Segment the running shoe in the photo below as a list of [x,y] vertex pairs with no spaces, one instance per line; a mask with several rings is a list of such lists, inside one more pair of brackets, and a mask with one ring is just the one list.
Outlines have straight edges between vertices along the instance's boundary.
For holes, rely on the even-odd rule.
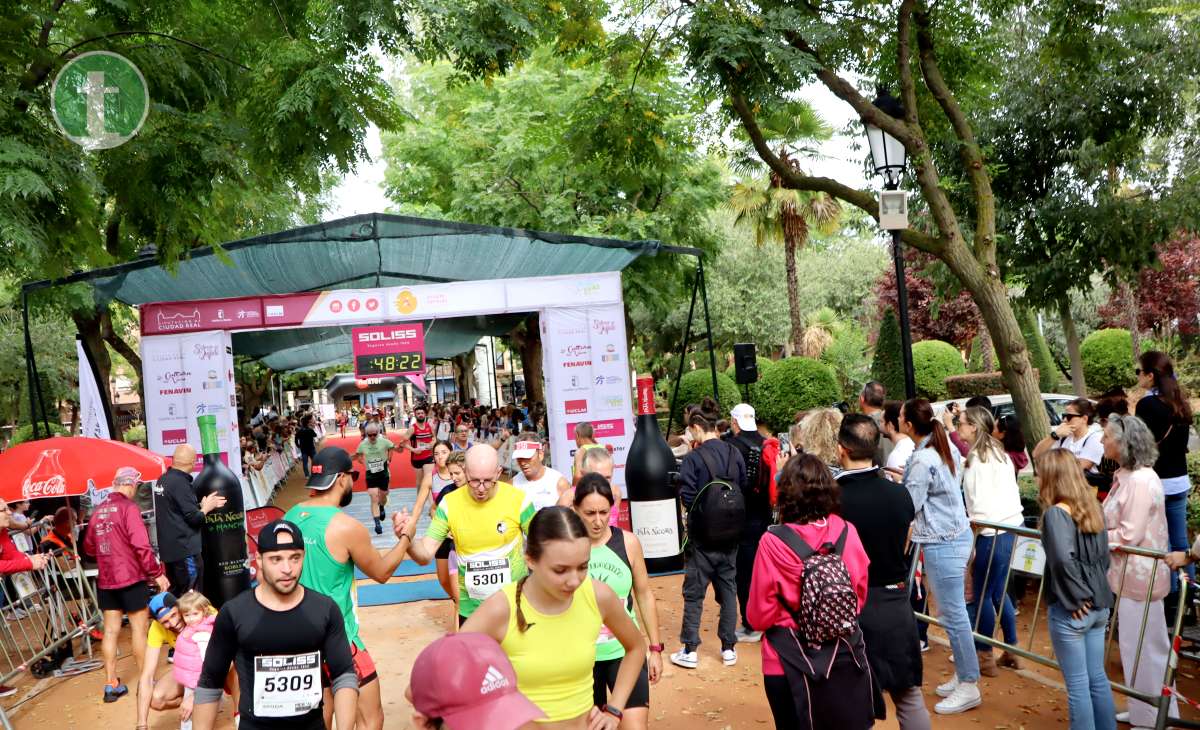
[[738,628],[735,633],[738,643],[757,643],[761,641],[762,637],[762,632],[749,630],[742,628]]
[[381,535],[383,531],[382,528],[381,522],[379,518],[374,518],[374,530],[377,535]]
[[126,685],[122,683],[116,686],[110,685],[105,685],[103,700],[106,703],[112,703],[117,701],[128,693],[128,689]]
[[735,649],[723,649],[721,653],[723,664],[726,666],[732,666],[736,665],[738,657]]
[[0,685],[0,698],[3,698],[11,696],[17,693],[18,690],[14,687],[6,685]]
[[670,661],[677,666],[692,669],[696,668],[698,664],[697,652],[693,651],[687,651],[686,648],[682,648],[670,656]]

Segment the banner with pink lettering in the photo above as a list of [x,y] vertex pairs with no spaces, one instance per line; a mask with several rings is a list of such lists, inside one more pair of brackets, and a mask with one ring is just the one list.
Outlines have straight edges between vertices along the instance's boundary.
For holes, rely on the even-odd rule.
[[[229,331],[212,331],[189,334],[145,336],[141,338],[147,436],[147,449],[170,457],[177,445],[188,443],[199,450],[200,441],[197,417],[211,413],[218,418],[218,439],[222,460],[236,473],[241,473],[241,456],[237,422],[236,394],[234,384],[232,340]],[[251,490],[246,493],[248,507],[256,504]]]
[[[565,473],[569,472],[577,445],[575,441],[575,426],[582,422],[591,423],[597,441],[610,449],[614,459],[614,482],[621,488],[625,486],[624,465],[634,433],[631,396],[631,383],[623,307],[620,303],[603,306],[547,309],[541,313],[543,355],[551,455],[554,467]],[[628,525],[627,504],[622,502],[622,525]]]

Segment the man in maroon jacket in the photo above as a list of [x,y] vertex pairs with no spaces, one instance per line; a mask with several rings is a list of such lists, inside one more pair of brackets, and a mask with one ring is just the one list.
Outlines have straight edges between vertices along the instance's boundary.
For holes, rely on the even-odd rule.
[[157,585],[157,591],[165,591],[169,585],[164,570],[151,547],[140,509],[133,499],[141,481],[140,473],[129,467],[121,467],[114,476],[112,493],[93,513],[84,542],[85,551],[96,558],[98,566],[97,601],[103,613],[104,633],[102,649],[107,681],[104,690],[104,702],[111,703],[128,693],[128,687],[117,678],[116,665],[117,643],[124,615],[128,616],[132,634],[132,647],[140,674],[145,655],[149,619],[148,604],[151,596],[150,583]]

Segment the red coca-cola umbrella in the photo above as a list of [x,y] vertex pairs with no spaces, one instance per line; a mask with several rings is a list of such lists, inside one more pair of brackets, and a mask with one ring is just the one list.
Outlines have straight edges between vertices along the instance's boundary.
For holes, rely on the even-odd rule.
[[89,486],[101,488],[110,486],[118,467],[132,467],[140,472],[142,479],[147,481],[156,479],[167,469],[167,460],[155,453],[124,442],[83,437],[55,437],[19,444],[0,454],[0,473],[6,476],[0,483],[0,497],[8,501],[54,497],[81,496],[88,492]]

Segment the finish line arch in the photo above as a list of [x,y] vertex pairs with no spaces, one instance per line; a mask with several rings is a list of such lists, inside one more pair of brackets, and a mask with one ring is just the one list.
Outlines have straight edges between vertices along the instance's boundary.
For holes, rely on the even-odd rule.
[[[540,321],[551,462],[561,467],[572,462],[575,424],[585,421],[593,423],[597,439],[613,448],[615,484],[624,488],[624,464],[633,435],[632,389],[620,271],[583,274],[483,280],[154,303],[140,304],[142,362],[148,449],[169,456],[179,443],[199,444],[198,415],[217,415],[222,460],[237,467],[241,459],[233,360],[235,332],[396,323],[464,317],[538,312]],[[247,507],[264,506],[270,495],[258,494],[243,477],[243,491]]]

